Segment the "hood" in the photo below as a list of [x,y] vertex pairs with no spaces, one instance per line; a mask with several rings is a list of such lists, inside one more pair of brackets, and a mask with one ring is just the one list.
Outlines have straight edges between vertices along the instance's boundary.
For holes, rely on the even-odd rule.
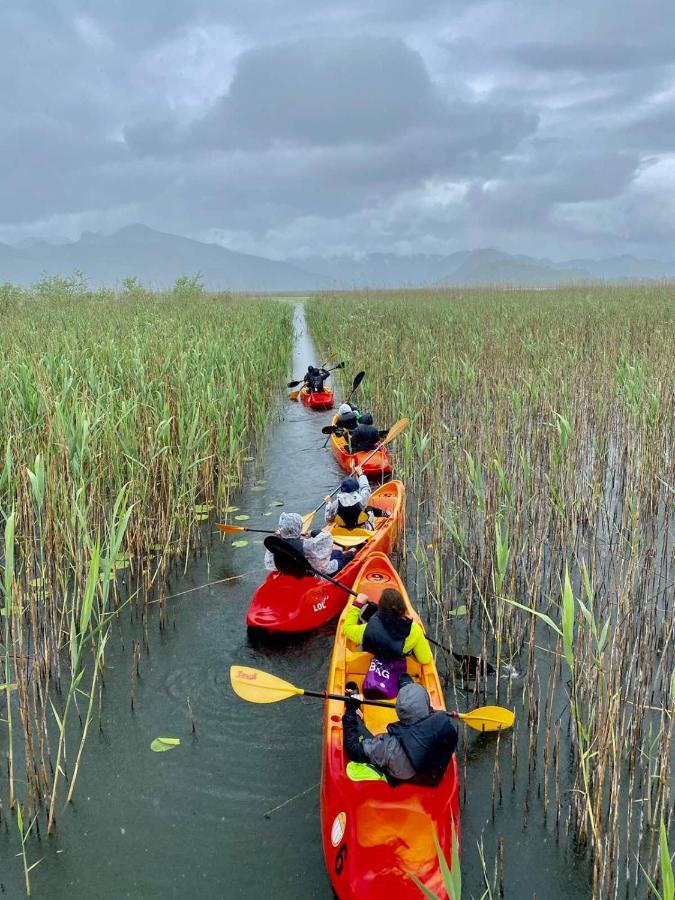
[[287,539],[300,537],[303,524],[303,520],[301,515],[296,513],[281,513],[279,520],[279,528],[280,536]]
[[422,685],[414,683],[404,684],[400,689],[396,702],[396,712],[401,723],[405,725],[411,725],[430,715],[431,711],[429,697],[425,689]]
[[331,534],[325,531],[320,531],[314,538],[306,539],[303,545],[304,554],[308,561],[313,564],[317,561],[324,561],[331,558],[333,543]]
[[342,403],[338,408],[338,415],[345,415],[352,412],[351,406],[347,403]]
[[355,492],[359,490],[359,483],[357,479],[353,477],[348,477],[343,480],[340,486],[340,493],[346,494],[350,494]]
[[361,416],[358,423],[365,425],[373,425],[373,418],[370,413],[366,413]]

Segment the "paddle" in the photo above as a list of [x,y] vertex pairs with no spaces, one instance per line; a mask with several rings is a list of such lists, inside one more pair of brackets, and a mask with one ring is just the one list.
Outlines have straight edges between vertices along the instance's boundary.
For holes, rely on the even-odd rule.
[[[295,380],[288,383],[287,386],[291,388],[295,387],[304,383],[302,380]],[[345,368],[345,364],[346,363],[342,362],[336,366],[326,371],[331,372]]]
[[223,534],[232,533],[248,532],[261,533],[269,535],[274,535],[276,531],[270,530],[265,530],[227,524],[222,523],[218,523],[217,527]]
[[465,671],[467,677],[475,677],[480,671],[480,674],[495,674],[496,670],[494,666],[481,657],[459,654],[451,650],[441,643],[427,635],[425,635],[430,643],[438,647],[446,653],[450,653]]
[[[232,687],[237,695],[248,702],[262,704],[278,702],[294,696],[305,696],[328,700],[346,701],[351,699],[345,695],[303,689],[270,674],[250,667],[234,665],[230,667],[230,676]],[[461,720],[475,730],[483,732],[494,732],[509,728],[514,724],[515,716],[514,712],[498,706],[486,706],[467,713],[461,713],[455,710],[448,713],[452,718]],[[395,709],[395,703],[369,699],[362,699],[361,704]]]
[[[370,452],[360,465],[359,468],[363,467],[382,447],[386,446],[402,433],[409,426],[409,419],[405,417],[396,422],[389,430],[384,438],[372,452]],[[325,498],[320,505],[310,513],[303,516],[303,532],[307,532],[316,513],[322,509],[326,502]],[[329,496],[332,497],[341,489],[339,484]]]

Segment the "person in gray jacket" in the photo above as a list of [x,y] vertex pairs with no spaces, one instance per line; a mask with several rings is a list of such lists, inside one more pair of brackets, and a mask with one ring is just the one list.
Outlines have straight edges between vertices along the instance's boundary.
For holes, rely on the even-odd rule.
[[458,736],[450,715],[443,711],[434,711],[431,707],[428,693],[422,685],[413,682],[409,675],[403,675],[396,703],[397,721],[387,726],[387,732],[374,736],[368,730],[358,712],[362,697],[356,694],[348,699],[342,721],[345,753],[351,761],[369,763],[382,771],[393,784],[413,781],[430,785],[439,784],[456,748]]

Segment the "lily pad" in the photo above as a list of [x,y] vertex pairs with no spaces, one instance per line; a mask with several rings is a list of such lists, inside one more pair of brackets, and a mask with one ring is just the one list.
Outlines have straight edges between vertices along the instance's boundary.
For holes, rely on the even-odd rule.
[[466,616],[468,611],[466,605],[462,605],[452,610],[448,610],[448,615],[452,617],[459,617]]
[[272,501],[271,505],[276,507],[280,507],[284,505],[284,501],[276,500],[274,501]]
[[174,738],[159,737],[154,739],[150,745],[150,749],[155,752],[164,752],[173,749],[181,743],[180,739]]
[[224,511],[225,513],[234,512],[239,510],[239,507],[235,506],[227,506]]
[[196,513],[208,513],[213,507],[213,503],[206,503],[200,504],[195,505],[194,509]]
[[236,548],[240,548],[248,545],[248,541],[243,539],[233,541],[231,546],[235,547]]
[[262,513],[262,515],[266,517],[271,516],[274,514],[270,511],[267,511]]
[[197,513],[195,516],[196,521],[204,521],[208,519],[209,517],[209,513],[207,512],[200,512],[202,513]]
[[266,490],[266,487],[263,485],[255,485],[251,487],[251,491],[254,492],[262,492]]
[[241,514],[234,517],[236,521],[242,521],[249,520],[250,516],[245,514]]
[[263,479],[259,479],[255,482],[256,486],[261,485],[265,485],[267,484],[267,480]]

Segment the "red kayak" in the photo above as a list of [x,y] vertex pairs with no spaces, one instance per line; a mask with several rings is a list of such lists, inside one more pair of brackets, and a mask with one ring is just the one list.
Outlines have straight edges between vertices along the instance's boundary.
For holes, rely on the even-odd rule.
[[332,409],[334,405],[334,396],[332,390],[329,389],[319,392],[310,393],[305,386],[299,391],[299,398],[305,407],[318,411],[324,411]]
[[[331,449],[335,458],[342,469],[346,472],[350,472],[357,466],[361,466],[364,474],[369,478],[379,478],[389,476],[392,471],[391,457],[386,447],[380,448],[367,462],[363,463],[371,454],[367,452],[360,452],[353,454],[348,453],[346,440],[342,437],[333,434],[330,439]],[[332,425],[335,425],[338,417],[334,417]]]
[[[436,833],[449,867],[459,846],[459,801],[457,764],[454,756],[440,784],[434,787],[402,783],[392,788],[385,780],[352,780],[372,776],[372,771],[351,763],[349,775],[343,747],[342,716],[345,708],[342,701],[331,700],[325,703],[321,792],[321,827],[325,860],[333,889],[340,900],[386,900],[417,899],[423,896],[408,874],[413,873],[435,897],[447,898],[434,841]],[[361,684],[373,656],[348,643],[341,630],[346,609],[338,623],[326,692],[344,695],[346,683],[351,680]],[[397,588],[406,600],[410,616],[421,623],[393,566],[385,555],[376,552],[368,557],[355,578],[354,589],[367,594],[376,603],[385,587]],[[413,658],[407,657],[407,672],[427,689],[434,709],[445,710],[444,697],[435,664],[421,665]],[[365,724],[373,734],[381,733],[397,718],[395,710],[363,705]]]
[[[246,622],[249,628],[260,629],[270,633],[299,633],[311,630],[329,621],[342,611],[349,599],[349,595],[339,587],[315,576],[300,579],[274,571],[254,593],[248,612]],[[350,588],[365,558],[377,551],[389,553],[395,545],[405,515],[405,489],[401,481],[391,481],[373,491],[368,504],[390,512],[390,518],[375,518],[375,532],[370,532],[359,529],[346,530],[334,525],[327,526],[336,541],[348,546],[361,538],[364,542],[354,558],[337,576],[340,583]]]

